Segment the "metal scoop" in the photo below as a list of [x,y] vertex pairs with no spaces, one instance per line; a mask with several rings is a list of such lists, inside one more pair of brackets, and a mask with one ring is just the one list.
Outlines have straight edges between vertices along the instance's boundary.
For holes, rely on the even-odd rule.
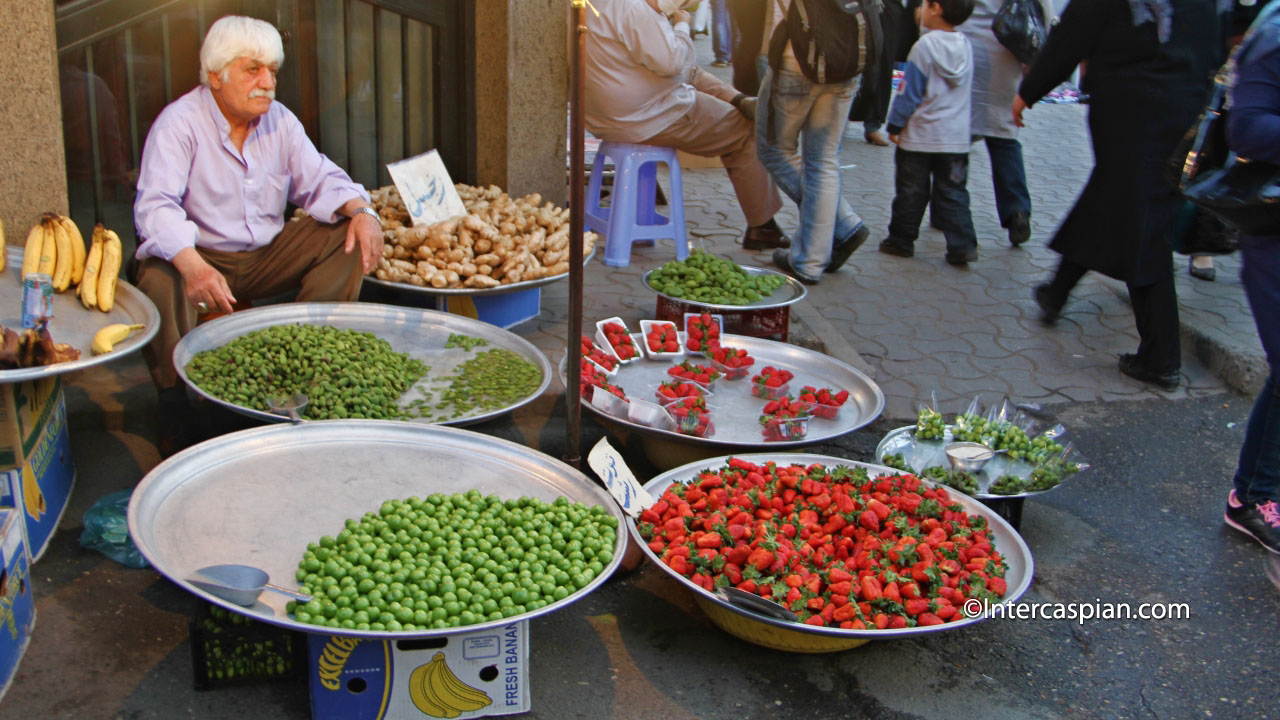
[[297,424],[303,421],[300,414],[307,406],[309,399],[306,394],[298,393],[289,398],[267,398],[267,407],[270,413],[288,416],[292,423]]
[[798,616],[790,610],[777,602],[731,586],[727,586],[720,589],[719,595],[730,603],[765,616],[792,622],[798,622]]
[[222,564],[205,567],[196,571],[198,577],[187,578],[191,584],[220,598],[245,607],[251,607],[265,588],[305,603],[313,599],[310,595],[278,586],[269,583],[269,574],[263,570],[251,566],[236,564]]

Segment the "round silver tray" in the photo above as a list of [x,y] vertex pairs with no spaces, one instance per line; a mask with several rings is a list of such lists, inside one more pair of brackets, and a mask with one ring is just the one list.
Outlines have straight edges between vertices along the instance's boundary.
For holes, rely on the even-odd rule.
[[180,452],[154,468],[136,487],[127,512],[130,534],[142,554],[160,572],[181,587],[207,601],[263,621],[300,631],[361,637],[401,638],[445,635],[459,632],[459,628],[402,632],[356,631],[301,623],[286,614],[287,597],[268,590],[249,608],[234,605],[194,586],[186,580],[199,568],[222,563],[243,563],[264,569],[275,584],[296,588],[295,572],[307,544],[342,530],[345,519],[376,511],[385,500],[476,490],[506,499],[528,496],[550,501],[560,496],[591,506],[603,506],[619,522],[612,560],[591,583],[563,599],[515,617],[468,626],[464,630],[500,627],[513,621],[549,613],[582,598],[604,582],[622,560],[626,541],[622,513],[612,498],[583,474],[549,456],[523,446],[466,430],[375,420],[353,420],[254,428],[222,436]]
[[[906,462],[919,472],[936,465],[950,467],[944,449],[945,445],[953,441],[951,425],[946,425],[943,440],[917,440],[914,435],[915,424],[890,430],[876,447],[875,458],[879,463],[887,454],[902,453]],[[1054,487],[1046,490],[1004,495],[987,493],[986,489],[1001,475],[1012,474],[1027,479],[1035,466],[1030,463],[1018,460],[1011,460],[1004,455],[996,455],[976,476],[980,490],[972,496],[981,499],[1005,499],[1022,498],[1050,492],[1069,480],[1070,476]]]
[[[727,334],[722,336],[722,345],[745,349],[756,360],[748,376],[734,380],[718,379],[707,402],[715,431],[712,436],[703,438],[639,424],[624,418],[606,414],[583,399],[583,406],[603,418],[646,434],[656,436],[682,444],[733,451],[742,448],[793,448],[817,444],[859,429],[874,421],[884,409],[884,395],[876,383],[864,373],[830,356],[793,345],[765,339]],[[794,398],[804,385],[848,390],[850,394],[835,420],[810,418],[806,436],[797,440],[765,441],[758,419],[767,400],[751,395],[751,376],[767,365],[789,370],[796,375],[790,382],[789,392]],[[609,379],[612,384],[621,386],[628,396],[656,403],[654,394],[661,382],[672,379],[667,373],[667,368],[686,360],[710,366],[712,358],[687,355],[673,360],[640,360],[620,366],[617,375]],[[563,358],[560,364],[561,380],[565,381],[566,362]]]
[[[569,272],[557,275],[490,288],[438,288],[417,286],[412,284],[381,280],[372,275],[366,275],[363,281],[388,288],[408,292],[427,295],[456,296],[477,296],[500,295],[541,287],[569,277]],[[593,259],[596,250],[594,246],[592,251],[584,257],[583,263],[584,267]]]
[[[980,616],[939,625],[910,628],[857,630],[815,626],[781,620],[750,611],[728,602],[696,585],[661,561],[638,532],[635,520],[629,518],[627,525],[634,539],[654,564],[687,588],[714,604],[744,617],[786,630],[840,638],[868,640],[914,637],[971,625],[982,620]],[[1017,601],[1030,587],[1034,570],[1034,563],[1029,547],[1012,526],[992,510],[963,493],[947,488],[948,494],[964,507],[965,512],[984,517],[991,529],[995,545],[1008,565],[1005,576],[1007,588],[1003,601],[1011,603]],[[898,473],[895,469],[825,455],[788,453],[762,454],[735,455],[756,465],[771,461],[787,465],[820,463],[827,466],[840,465],[865,468],[874,476]],[[722,466],[730,459],[726,456],[691,463],[659,475],[643,486],[655,499],[673,483],[692,480],[704,469]]]
[[777,275],[782,277],[786,282],[767,297],[753,303],[742,305],[729,305],[710,303],[687,298],[681,298],[661,293],[650,284],[650,277],[656,270],[649,270],[643,277],[643,283],[646,288],[657,295],[673,302],[683,303],[720,311],[735,311],[777,308],[795,304],[806,297],[807,289],[803,284],[788,275],[774,270],[755,267],[741,266],[748,275],[756,276],[763,275]]
[[[539,368],[543,379],[535,392],[508,407],[441,422],[446,425],[468,425],[501,416],[535,400],[548,388],[551,378],[551,365],[545,355],[533,344],[513,333],[481,321],[443,312],[369,303],[288,303],[241,311],[202,324],[183,337],[174,350],[174,362],[178,373],[191,388],[210,401],[242,414],[267,422],[288,422],[287,417],[238,405],[213,396],[199,387],[187,377],[186,366],[197,353],[219,347],[254,330],[288,324],[326,325],[340,328],[371,332],[388,342],[396,351],[405,353],[428,364],[432,371],[405,393],[405,397],[416,397],[416,388],[432,378],[450,374],[456,366],[483,349],[504,348],[514,351]],[[490,346],[472,351],[443,347],[452,332],[488,340]],[[425,424],[425,418],[413,420]]]
[[[145,346],[159,330],[160,320],[156,307],[142,292],[121,278],[117,283],[113,308],[107,313],[85,308],[72,289],[53,295],[53,318],[49,323],[49,331],[55,343],[68,343],[80,351],[80,360],[32,368],[0,370],[0,384],[28,381],[81,370],[114,361]],[[6,265],[0,287],[0,324],[21,333],[23,286],[21,272],[24,249],[10,246],[6,251]],[[94,356],[91,351],[92,338],[101,328],[114,323],[140,324],[145,326],[117,345],[111,353]]]

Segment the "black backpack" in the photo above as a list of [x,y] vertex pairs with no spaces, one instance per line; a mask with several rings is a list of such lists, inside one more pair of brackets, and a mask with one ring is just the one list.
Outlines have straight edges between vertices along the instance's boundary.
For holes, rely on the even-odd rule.
[[882,43],[879,0],[792,0],[785,19],[775,29],[770,41],[769,65],[777,72],[788,40],[805,77],[816,84],[844,83],[874,64]]

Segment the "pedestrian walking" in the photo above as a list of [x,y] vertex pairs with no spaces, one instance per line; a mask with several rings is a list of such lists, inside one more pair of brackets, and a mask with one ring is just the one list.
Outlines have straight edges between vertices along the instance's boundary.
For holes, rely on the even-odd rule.
[[1215,0],[1072,0],[1021,84],[1012,104],[1015,121],[1021,127],[1023,112],[1069,76],[1078,64],[1087,60],[1082,89],[1091,96],[1088,121],[1096,164],[1082,193],[1049,245],[1063,257],[1052,280],[1034,289],[1043,322],[1051,325],[1058,317],[1073,287],[1091,269],[1127,283],[1140,341],[1137,353],[1121,355],[1118,366],[1125,375],[1168,389],[1178,386],[1180,365],[1179,324],[1172,260],[1174,220],[1183,201],[1165,171],[1166,160],[1204,105],[1221,50],[1220,19]]
[[919,36],[919,28],[915,19],[915,12],[921,0],[883,0],[880,17],[884,41],[876,55],[876,60],[873,67],[860,85],[850,110],[849,121],[862,121],[864,138],[867,143],[879,146],[887,146],[891,144],[882,129],[893,93],[892,80],[895,65],[905,61],[909,51]]

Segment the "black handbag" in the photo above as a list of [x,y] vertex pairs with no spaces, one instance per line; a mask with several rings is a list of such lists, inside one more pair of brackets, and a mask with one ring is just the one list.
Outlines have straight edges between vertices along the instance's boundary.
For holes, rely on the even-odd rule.
[[993,20],[992,30],[999,43],[1009,50],[1020,62],[1026,65],[1032,64],[1047,38],[1047,27],[1042,7],[1038,0],[1005,0]]
[[1228,110],[1224,106],[1229,92],[1232,60],[1217,75],[1209,103],[1187,135],[1176,158],[1182,162],[1177,185],[1184,196],[1198,207],[1219,217],[1225,222],[1248,234],[1261,235],[1280,233],[1280,167],[1271,163],[1242,158],[1229,150],[1226,137]]

